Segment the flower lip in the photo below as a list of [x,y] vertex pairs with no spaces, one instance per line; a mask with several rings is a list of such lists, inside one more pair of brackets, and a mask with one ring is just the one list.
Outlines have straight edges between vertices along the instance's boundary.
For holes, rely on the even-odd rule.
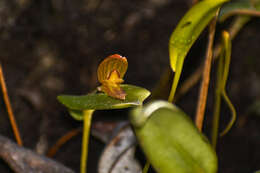
[[122,88],[121,89],[120,84],[124,82],[123,78],[126,72],[128,67],[128,63],[126,57],[122,57],[122,56],[118,54],[114,54],[109,56],[102,61],[98,67],[97,73],[98,79],[98,81],[102,84],[99,88],[99,90],[104,92],[108,95],[114,98],[125,100],[126,94]]

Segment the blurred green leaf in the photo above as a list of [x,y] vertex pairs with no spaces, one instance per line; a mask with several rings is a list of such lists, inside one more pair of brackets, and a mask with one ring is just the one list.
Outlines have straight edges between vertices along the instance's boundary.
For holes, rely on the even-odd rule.
[[253,173],[260,173],[260,170],[257,171]]
[[180,76],[182,69],[184,60],[188,52],[195,41],[203,30],[213,18],[221,5],[229,0],[204,0],[199,2],[190,9],[184,16],[178,24],[170,38],[169,45],[169,52],[171,68],[175,73],[173,85],[170,97],[168,98],[173,98],[175,91],[177,87]]
[[83,115],[83,111],[79,110],[71,110],[70,108],[69,112],[72,117],[76,120],[81,121],[83,121],[84,117]]
[[229,17],[235,14],[239,10],[246,10],[250,12],[250,11],[252,12],[256,11],[260,11],[260,0],[256,0],[252,1],[253,0],[234,0],[229,2],[225,4],[224,4],[220,11],[219,18],[220,21],[223,21]]
[[92,109],[99,110],[114,109],[129,108],[127,107],[142,105],[143,101],[150,95],[149,91],[143,88],[131,85],[123,84],[119,86],[125,91],[127,95],[125,100],[121,100],[113,98],[104,93],[98,93],[85,95],[81,96],[61,95],[57,97],[60,102],[73,111],[73,116],[78,117],[79,113],[80,112],[75,112],[74,110],[81,110]]
[[[149,161],[158,173],[174,173],[172,172],[181,173],[217,173],[217,158],[215,153],[205,136],[201,133],[198,130],[188,116],[176,107],[168,102],[160,101],[155,101],[143,107],[139,107],[134,109],[130,116],[131,123],[133,124],[138,140],[143,150]],[[137,120],[141,117],[141,121]]]

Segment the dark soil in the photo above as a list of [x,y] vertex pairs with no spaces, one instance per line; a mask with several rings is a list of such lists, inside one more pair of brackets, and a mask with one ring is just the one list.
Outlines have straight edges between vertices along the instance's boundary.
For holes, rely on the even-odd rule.
[[[173,0],[113,0],[80,0],[76,1],[62,0],[26,0],[20,1],[0,0],[0,59],[4,72],[10,97],[15,115],[26,147],[45,153],[49,147],[53,145],[58,138],[67,132],[82,125],[71,118],[64,107],[56,101],[56,97],[60,94],[84,94],[89,92],[99,85],[97,80],[96,71],[98,65],[106,56],[117,53],[127,57],[129,66],[125,79],[126,83],[138,85],[150,89],[154,88],[165,70],[169,67],[168,52],[168,43],[170,35],[179,20],[189,7],[191,1]],[[217,150],[219,158],[219,173],[250,173],[260,168],[260,117],[255,114],[248,114],[248,108],[260,98],[260,51],[259,47],[260,37],[259,31],[260,23],[259,19],[254,19],[246,25],[233,42],[233,52],[227,91],[237,110],[238,118],[235,125],[230,132],[220,140]],[[81,148],[81,136],[79,135],[62,147],[54,158],[58,161],[78,172]],[[204,33],[191,50],[184,67],[183,79],[189,76],[198,66],[203,59],[206,46],[206,34]],[[197,85],[177,103],[188,114],[193,116],[195,112],[199,85]],[[99,157],[105,144],[92,137],[90,141],[89,172],[95,173]],[[118,121],[127,119],[127,111],[113,111],[109,113],[101,111],[95,113],[94,121]],[[3,101],[0,101],[0,134],[14,139]],[[214,84],[211,84],[205,129],[205,133],[209,134],[213,102]],[[223,111],[220,128],[224,128],[230,117],[227,107],[223,104]],[[0,165],[0,172],[12,172],[3,161]]]

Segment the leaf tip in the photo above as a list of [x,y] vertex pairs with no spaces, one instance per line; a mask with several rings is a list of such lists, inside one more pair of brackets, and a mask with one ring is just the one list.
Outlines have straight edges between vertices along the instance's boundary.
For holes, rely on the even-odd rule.
[[177,59],[177,57],[176,50],[174,50],[174,46],[173,43],[170,43],[169,48],[169,55],[171,68],[173,71],[174,73],[176,71]]
[[59,102],[62,103],[62,102],[63,98],[62,100],[63,96],[61,95],[59,95],[56,97]]

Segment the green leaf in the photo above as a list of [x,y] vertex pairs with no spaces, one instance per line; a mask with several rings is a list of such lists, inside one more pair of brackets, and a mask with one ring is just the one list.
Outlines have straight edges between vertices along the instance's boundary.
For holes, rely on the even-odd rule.
[[[134,109],[130,116],[131,123],[133,124],[138,140],[147,158],[154,168],[159,173],[210,173],[217,173],[217,158],[215,153],[205,136],[201,133],[198,130],[188,116],[176,107],[168,102],[162,101],[155,101],[143,107],[139,107]],[[141,118],[141,120],[137,119]]]
[[59,101],[63,104],[68,108],[72,110],[81,110],[92,109],[99,110],[114,109],[129,108],[127,107],[142,105],[143,101],[150,95],[149,91],[143,88],[131,85],[123,84],[119,86],[125,91],[127,95],[125,100],[121,100],[113,98],[104,93],[98,93],[85,95],[81,96],[61,95],[57,97]]
[[235,0],[237,1],[232,1],[227,3],[224,5],[223,6],[221,9],[219,16],[220,18],[224,15],[231,12],[231,11],[239,9],[255,9],[252,3],[248,0]]
[[172,34],[170,38],[169,45],[169,52],[171,68],[175,73],[173,85],[170,98],[173,98],[175,91],[177,87],[180,76],[182,69],[184,60],[188,52],[195,41],[203,30],[213,18],[221,5],[229,0],[203,0],[198,3],[191,8],[180,21]]
[[[253,12],[260,11],[260,0],[256,0],[252,1],[248,0],[234,0],[236,1],[231,1],[225,4],[221,9],[219,16],[219,20],[222,21],[223,21],[229,17],[235,14],[239,10],[245,10]],[[252,14],[253,16],[253,13]]]
[[260,173],[260,170],[256,171],[253,173]]
[[171,36],[170,38],[169,47],[171,66],[174,72],[175,71],[176,71],[178,67],[181,63],[185,57],[191,47],[202,31],[207,25],[210,21],[215,15],[219,7],[224,3],[228,1],[229,0],[203,0],[198,3],[191,8],[185,15],[178,24]]
[[83,115],[83,111],[79,110],[71,110],[70,108],[69,112],[72,117],[76,120],[81,121],[83,121],[84,117]]

